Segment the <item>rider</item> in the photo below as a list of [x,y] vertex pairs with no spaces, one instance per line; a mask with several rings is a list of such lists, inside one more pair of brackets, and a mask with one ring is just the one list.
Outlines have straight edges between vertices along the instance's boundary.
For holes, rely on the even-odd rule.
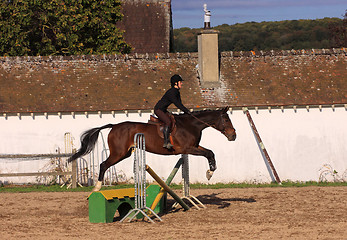
[[170,133],[171,119],[169,116],[169,112],[167,110],[169,106],[173,103],[174,105],[185,113],[190,113],[188,109],[182,104],[179,90],[181,89],[183,82],[183,78],[179,75],[176,74],[172,76],[170,80],[171,84],[171,88],[167,91],[154,107],[154,112],[163,123],[165,124],[163,130],[164,139],[164,143],[163,147],[169,149],[173,147],[169,140]]

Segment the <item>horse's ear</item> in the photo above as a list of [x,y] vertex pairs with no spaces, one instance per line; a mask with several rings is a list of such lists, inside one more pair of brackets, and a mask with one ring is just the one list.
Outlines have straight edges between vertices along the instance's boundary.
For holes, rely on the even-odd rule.
[[227,106],[223,108],[222,111],[224,113],[225,113],[229,110],[229,106]]

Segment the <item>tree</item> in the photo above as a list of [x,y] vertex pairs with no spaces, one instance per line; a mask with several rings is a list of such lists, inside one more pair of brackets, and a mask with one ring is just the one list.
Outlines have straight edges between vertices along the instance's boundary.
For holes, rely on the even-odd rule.
[[197,46],[197,36],[199,29],[182,28],[177,30],[175,30],[174,39],[174,49],[179,49],[179,52],[196,52],[198,47]]
[[[274,22],[252,22],[230,25],[225,24],[217,26],[213,29],[219,30],[219,51],[227,51],[272,50],[282,50],[320,48],[343,47],[347,46],[346,36],[347,16],[344,20],[337,18],[328,18],[312,20],[290,20]],[[197,49],[196,36],[199,29],[182,28],[180,29],[174,29],[174,51],[178,52],[191,51]],[[328,26],[335,26],[334,31]]]
[[346,9],[344,16],[344,18],[342,22],[334,23],[332,23],[329,27],[332,37],[332,47],[346,47],[347,45],[347,11]]
[[17,56],[30,55],[34,56],[59,55],[107,54],[124,53],[129,53],[131,48],[124,40],[123,35],[123,31],[117,28],[116,23],[122,19],[120,0],[46,0],[11,0],[9,1],[3,1],[0,5],[0,55],[11,56]]

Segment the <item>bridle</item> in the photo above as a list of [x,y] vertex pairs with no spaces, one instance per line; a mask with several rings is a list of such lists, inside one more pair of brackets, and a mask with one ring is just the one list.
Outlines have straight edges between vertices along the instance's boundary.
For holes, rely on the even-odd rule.
[[203,123],[208,126],[213,128],[225,135],[226,135],[226,133],[225,129],[226,129],[225,125],[225,121],[221,113],[220,116],[222,120],[222,126],[223,130],[219,130],[216,126],[212,125],[211,125],[208,123],[198,118],[192,114],[189,114],[194,118],[202,123]]

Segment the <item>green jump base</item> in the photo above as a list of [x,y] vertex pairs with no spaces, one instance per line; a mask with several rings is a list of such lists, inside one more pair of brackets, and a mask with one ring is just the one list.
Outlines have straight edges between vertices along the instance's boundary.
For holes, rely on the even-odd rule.
[[[121,189],[105,190],[91,193],[88,198],[89,210],[89,221],[92,223],[109,223],[114,222],[115,216],[117,209],[121,220],[131,209],[135,208],[135,188],[128,188],[126,189]],[[154,200],[162,188],[158,185],[153,184],[146,188],[146,205],[150,208]],[[155,213],[161,213],[164,211],[166,204],[166,198],[164,197],[157,206],[154,210]],[[139,219],[143,218],[143,214],[138,214],[135,218]]]

